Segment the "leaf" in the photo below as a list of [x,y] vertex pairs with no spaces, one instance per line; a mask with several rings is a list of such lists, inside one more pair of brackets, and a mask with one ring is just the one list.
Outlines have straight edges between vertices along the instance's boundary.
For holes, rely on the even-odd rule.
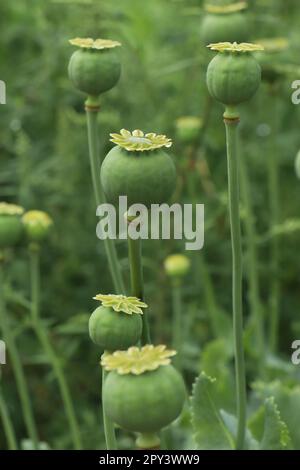
[[234,440],[231,434],[228,430],[216,405],[215,396],[215,388],[216,380],[202,372],[198,378],[197,378],[193,388],[192,405],[192,422],[194,433],[194,438],[199,449],[204,450],[229,450],[234,448]]
[[204,349],[201,355],[200,367],[202,371],[205,371],[207,375],[217,377],[217,382],[216,380],[214,391],[216,403],[219,408],[223,408],[229,411],[235,411],[235,388],[231,362],[233,357],[233,349],[232,344],[229,344],[227,340],[223,338],[219,338],[209,343]]
[[[223,410],[220,410],[220,413],[227,428],[230,432],[232,436],[234,440],[237,433],[237,419],[235,415],[230,414]],[[250,430],[246,428],[245,441],[245,449],[250,450],[257,450],[259,449],[259,445],[258,441],[254,438]]]
[[286,425],[290,434],[292,448],[300,449],[300,429],[299,425],[300,419],[300,386],[288,386],[278,381],[274,381],[270,383],[256,382],[253,387],[256,391],[258,397],[264,400],[274,397],[275,402],[280,412],[281,419]]
[[282,421],[281,416],[275,401],[274,397],[269,397],[265,402],[265,419],[264,432],[260,447],[261,450],[286,450],[291,447],[291,440],[289,431],[286,424]]

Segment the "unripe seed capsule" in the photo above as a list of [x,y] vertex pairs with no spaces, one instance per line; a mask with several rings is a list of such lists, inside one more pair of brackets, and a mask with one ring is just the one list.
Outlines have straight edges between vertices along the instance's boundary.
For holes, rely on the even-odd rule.
[[141,130],[136,130],[132,132],[122,129],[119,134],[111,134],[111,141],[117,144],[108,154],[103,161],[101,169],[101,183],[109,203],[117,204],[119,196],[127,196],[127,201],[129,206],[136,203],[143,204],[148,207],[152,204],[160,204],[168,201],[175,189],[176,183],[176,172],[174,164],[171,158],[163,149],[163,147],[170,147],[172,144],[170,139],[163,135],[157,135],[153,133],[145,134]]
[[68,68],[69,76],[74,86],[80,91],[91,96],[97,96],[109,90],[114,87],[120,78],[121,70],[120,60],[115,48],[121,45],[120,42],[100,39],[94,40],[90,38],[77,38],[69,41],[71,44],[81,48],[75,51],[71,57]]
[[174,354],[174,351],[167,351],[165,346],[158,346],[146,345],[142,349],[131,348],[127,351],[117,351],[111,355],[104,355],[101,364],[110,372],[105,381],[103,391],[103,396],[108,414],[113,421],[121,427],[129,431],[141,433],[155,433],[167,426],[179,416],[183,407],[186,395],[183,379],[179,373],[170,363],[169,357]]
[[226,106],[234,106],[242,103],[250,99],[256,93],[261,81],[261,69],[255,58],[251,55],[250,51],[262,50],[262,47],[254,44],[221,43],[217,44],[211,44],[209,47],[219,53],[213,58],[208,67],[207,74],[207,84],[210,94],[218,101],[222,103]]
[[93,298],[102,302],[102,306],[98,307],[92,314],[89,320],[89,333],[93,342],[105,350],[111,351],[127,349],[130,346],[137,344],[141,336],[142,330],[142,309],[148,306],[134,297],[127,297],[119,295],[102,295],[100,294]]
[[22,236],[23,232],[23,227],[21,217],[24,211],[25,210],[21,207],[13,204],[9,204],[5,202],[0,202],[0,249],[2,249],[13,246],[19,242]]

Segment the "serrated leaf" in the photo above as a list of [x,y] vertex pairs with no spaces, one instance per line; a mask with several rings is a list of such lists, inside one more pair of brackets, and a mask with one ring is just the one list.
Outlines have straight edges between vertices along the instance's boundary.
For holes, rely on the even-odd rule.
[[300,419],[300,389],[299,385],[290,387],[278,381],[269,383],[257,382],[253,387],[256,391],[257,395],[264,400],[273,397],[280,413],[281,419],[286,425],[289,431],[291,440],[291,446],[295,449],[300,449],[300,429],[299,425]]
[[194,433],[194,438],[199,449],[204,450],[230,450],[234,448],[234,441],[224,422],[216,403],[215,396],[215,387],[216,379],[208,376],[203,371],[196,381],[193,388],[192,405],[192,422]]
[[289,431],[286,424],[282,421],[280,413],[275,401],[274,397],[269,397],[265,402],[265,417],[264,432],[260,447],[261,450],[288,450],[291,446],[291,440],[290,436]]

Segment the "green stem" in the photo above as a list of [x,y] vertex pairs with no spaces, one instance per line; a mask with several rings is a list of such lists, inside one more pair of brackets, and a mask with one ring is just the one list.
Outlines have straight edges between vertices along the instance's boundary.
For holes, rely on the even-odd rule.
[[65,379],[63,370],[59,359],[49,339],[49,334],[40,318],[40,261],[39,246],[33,245],[29,248],[30,264],[31,294],[31,318],[34,331],[41,344],[50,363],[59,386],[60,392],[64,406],[69,425],[74,447],[77,450],[82,449],[82,445],[80,433],[69,388]]
[[233,277],[232,284],[233,306],[233,324],[235,348],[235,361],[236,377],[237,399],[237,418],[238,422],[236,442],[236,448],[240,450],[244,448],[245,433],[246,427],[246,384],[244,354],[243,341],[243,322],[242,299],[242,259],[241,236],[239,206],[239,170],[237,150],[237,128],[239,121],[238,115],[234,118],[224,118],[226,130],[227,151],[228,173],[228,182],[230,217],[232,252],[232,273]]
[[[87,124],[90,164],[95,200],[97,206],[105,202],[105,198],[100,181],[100,167],[99,150],[98,127],[97,119],[100,107],[98,100],[88,96],[86,103]],[[118,294],[125,294],[125,288],[115,246],[114,241],[107,237],[104,241],[104,245],[109,267],[113,282],[115,292]],[[109,449],[112,434],[114,442],[116,441],[115,436],[114,424],[110,420],[105,411],[105,404],[102,402],[105,436],[107,449]]]
[[3,426],[4,433],[7,441],[9,451],[10,450],[17,450],[17,442],[14,429],[13,424],[10,417],[2,391],[1,386],[0,388],[0,414]]
[[248,257],[247,257],[249,271],[248,269],[249,290],[250,294],[249,296],[251,317],[254,321],[258,347],[259,359],[258,367],[262,372],[265,360],[264,334],[263,313],[260,298],[259,285],[258,258],[256,244],[256,239],[255,220],[251,200],[251,196],[250,185],[248,175],[248,170],[244,158],[239,159],[241,188],[242,197],[246,212],[246,215],[244,219],[245,232],[247,241]]
[[102,369],[102,402],[103,418],[104,430],[106,442],[106,449],[109,451],[113,450],[117,450],[117,444],[115,435],[115,431],[113,422],[110,420],[105,412],[105,407],[103,389],[105,380],[107,373],[103,367]]
[[[99,104],[96,103],[94,106],[89,105],[89,99],[86,103],[86,111],[88,135],[89,151],[91,171],[94,193],[97,206],[105,202],[105,199],[101,185],[100,178],[99,142],[98,137],[98,129],[97,118],[99,110]],[[118,259],[115,245],[113,240],[107,237],[104,241],[104,245],[109,266],[110,271],[113,281],[115,292],[119,294],[125,294],[125,288]]]
[[[128,241],[129,261],[130,267],[131,287],[131,291],[132,295],[140,299],[140,300],[144,300],[144,293],[143,272],[142,263],[141,242],[140,238],[134,240],[128,235]],[[149,325],[147,313],[145,309],[142,316],[143,323],[142,340],[142,344],[150,344],[151,342]]]
[[181,363],[182,341],[182,327],[183,329],[182,320],[182,295],[180,282],[172,282],[172,311],[173,309],[172,316],[172,344],[173,348],[177,351],[177,355],[175,357],[174,362],[179,370],[181,368]]
[[[280,284],[278,279],[279,257],[279,244],[280,240],[278,236],[274,236],[271,240],[270,255],[271,259],[270,270],[272,274],[270,282],[270,331],[269,344],[271,352],[276,353],[278,346],[279,317]],[[279,185],[279,168],[278,155],[276,149],[276,142],[275,138],[276,134],[276,122],[274,122],[273,126],[271,150],[268,155],[268,185],[270,209],[270,224],[271,230],[280,223],[280,212],[279,208],[280,204]],[[273,100],[276,100],[276,96],[273,96]]]
[[32,442],[35,449],[38,449],[38,435],[31,406],[30,396],[25,377],[24,370],[22,364],[10,325],[7,318],[6,306],[3,289],[4,285],[3,260],[0,260],[0,323],[2,330],[4,340],[6,344],[15,377],[23,415],[28,435]]

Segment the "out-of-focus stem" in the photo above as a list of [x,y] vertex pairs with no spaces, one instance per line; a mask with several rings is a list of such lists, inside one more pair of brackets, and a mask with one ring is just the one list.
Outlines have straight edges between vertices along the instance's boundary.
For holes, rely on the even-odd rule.
[[6,344],[9,357],[15,377],[18,392],[20,399],[21,407],[28,435],[32,442],[35,449],[38,449],[38,435],[33,413],[31,401],[23,367],[11,328],[7,318],[6,305],[3,289],[4,285],[3,260],[0,254],[0,324],[2,331],[4,340]]
[[49,339],[49,336],[40,318],[40,259],[39,246],[35,244],[32,244],[29,249],[31,282],[31,313],[32,325],[37,337],[39,340],[51,365],[56,379],[58,383],[64,407],[67,417],[72,438],[75,450],[79,450],[82,449],[82,445],[80,433],[71,396],[69,388],[65,378],[61,363]]

